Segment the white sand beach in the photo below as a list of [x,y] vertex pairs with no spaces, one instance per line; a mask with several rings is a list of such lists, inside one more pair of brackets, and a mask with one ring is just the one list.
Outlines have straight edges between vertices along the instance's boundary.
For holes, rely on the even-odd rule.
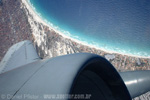
[[[52,25],[53,24],[48,24],[48,22],[47,21],[42,19],[40,14],[38,13],[37,12],[35,8],[34,9],[33,5],[30,4],[30,1],[26,0],[22,0],[22,2],[26,7],[31,15],[32,15],[34,20],[37,22],[42,23],[44,25],[48,26],[49,28],[49,30],[53,30],[54,31],[58,34],[65,38],[69,39],[80,44],[85,45],[91,48],[94,48],[98,50],[103,51],[107,53],[114,54],[119,54],[133,57],[144,58],[150,58],[150,57],[147,57],[135,55],[122,53],[118,53],[117,51],[112,51],[100,48],[97,47],[86,43],[78,40],[76,39],[74,39],[66,35],[63,34],[65,33],[63,33],[58,30],[57,31],[57,27]],[[36,32],[33,32],[33,35],[36,37],[38,37]],[[38,31],[33,25],[32,28],[34,31]],[[32,22],[30,18],[29,17],[29,23],[32,24],[33,20]],[[38,45],[40,45],[41,41],[39,41],[41,40],[37,41]]]
[[29,0],[21,0],[21,7],[24,11],[25,10],[27,16],[28,22],[30,25],[32,31],[31,35],[32,34],[34,38],[34,43],[38,52],[41,57],[55,57],[61,55],[76,53],[84,52],[97,54],[105,58],[111,62],[119,71],[132,70],[140,70],[149,69],[150,71],[150,58],[148,57],[144,57],[126,54],[118,53],[119,52],[110,51],[100,48],[94,47],[96,46],[90,45],[88,44],[72,38],[68,36],[57,30],[57,27],[55,27],[50,23],[49,25],[48,22],[41,17],[41,15],[36,12],[34,7],[27,1]]

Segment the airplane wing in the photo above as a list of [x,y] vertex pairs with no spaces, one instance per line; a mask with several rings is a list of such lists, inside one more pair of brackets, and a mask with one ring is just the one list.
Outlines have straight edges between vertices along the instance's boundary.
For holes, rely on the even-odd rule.
[[20,42],[14,45],[10,48],[9,49],[7,53],[6,53],[4,57],[0,63],[0,73],[4,73],[5,72],[13,69],[18,67],[32,62],[40,59],[33,46],[31,42],[32,41],[26,40],[21,42]]

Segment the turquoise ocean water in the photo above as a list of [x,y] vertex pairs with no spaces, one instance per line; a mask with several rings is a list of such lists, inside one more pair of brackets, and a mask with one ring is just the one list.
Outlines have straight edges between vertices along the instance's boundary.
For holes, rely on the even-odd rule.
[[150,57],[150,1],[148,0],[30,0],[28,1],[32,4],[36,11],[42,18],[44,20],[52,26],[56,28],[57,26],[57,30],[61,31],[62,32],[66,35],[83,42],[103,49],[120,53],[124,54],[128,54],[137,56]]

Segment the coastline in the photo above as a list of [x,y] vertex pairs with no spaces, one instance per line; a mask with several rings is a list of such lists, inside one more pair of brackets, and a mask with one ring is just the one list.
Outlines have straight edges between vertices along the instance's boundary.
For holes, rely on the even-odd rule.
[[108,60],[115,66],[118,71],[141,70],[150,70],[150,58],[148,57],[144,57],[129,55],[122,54],[116,53],[109,51],[107,51],[97,47],[88,45],[70,37],[65,35],[56,29],[51,26],[47,23],[36,13],[28,2],[29,1],[24,0],[20,0],[21,4],[22,4],[21,9],[25,10],[26,15],[28,19],[29,24],[30,24],[32,32],[31,34],[33,34],[34,42],[33,42],[39,54],[42,58],[51,57],[55,57],[61,55],[76,53],[83,52],[98,54],[98,55],[102,56]]
[[66,35],[54,27],[47,23],[48,21],[45,20],[47,19],[43,20],[42,18],[37,12],[34,7],[33,9],[33,7],[34,6],[29,3],[31,1],[26,0],[24,1],[22,0],[22,1],[27,7],[31,12],[33,15],[33,16],[37,16],[34,18],[41,23],[49,27],[49,29],[52,29],[53,30],[58,34],[64,37],[65,38],[69,39],[83,45],[85,45],[91,48],[94,48],[98,50],[106,52],[112,54],[119,54],[124,56],[128,56],[140,58],[150,58],[150,56],[146,57],[147,56],[141,56],[129,54],[126,54],[120,53],[116,51],[107,50],[99,47],[97,47],[93,45],[91,45],[89,44],[78,40]]

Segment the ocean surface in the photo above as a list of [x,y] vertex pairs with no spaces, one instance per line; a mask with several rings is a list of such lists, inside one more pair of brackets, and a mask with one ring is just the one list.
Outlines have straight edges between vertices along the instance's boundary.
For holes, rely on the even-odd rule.
[[93,45],[97,47],[101,48],[107,51],[117,52],[120,53],[130,55],[146,57],[150,57],[150,0],[29,0],[29,1],[35,9],[35,10],[42,18],[44,20],[49,24],[66,35],[72,38],[76,39],[89,45]]

